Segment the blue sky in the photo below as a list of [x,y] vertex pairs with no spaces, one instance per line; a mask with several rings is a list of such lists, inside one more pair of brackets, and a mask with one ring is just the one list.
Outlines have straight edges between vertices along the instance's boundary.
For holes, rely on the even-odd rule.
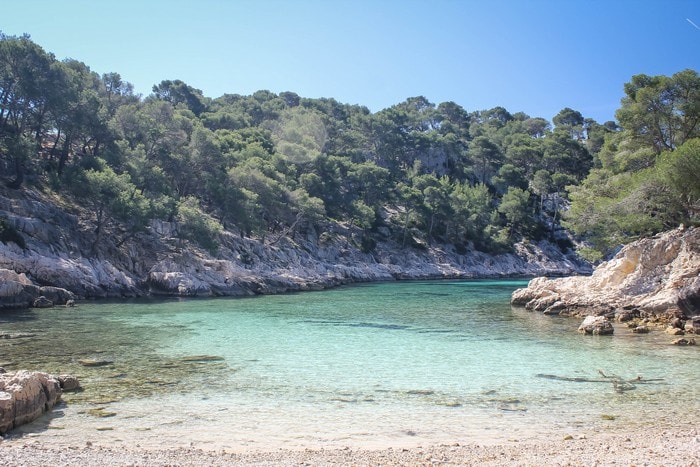
[[227,93],[250,94],[257,90],[292,91],[304,97],[332,97],[343,103],[366,105],[374,112],[403,101],[409,97],[423,95],[435,104],[452,100],[470,111],[502,106],[513,113],[518,111],[550,119],[566,106],[602,123],[613,118],[623,93],[623,86],[634,74],[669,75],[687,68],[700,69],[700,0],[401,0],[294,0],[194,0],[126,0],[110,2],[95,0],[0,0],[0,30],[9,35],[30,34],[33,40],[60,59],[77,58],[99,73],[117,71],[143,95],[149,94],[153,85],[165,79],[180,79],[212,98]]

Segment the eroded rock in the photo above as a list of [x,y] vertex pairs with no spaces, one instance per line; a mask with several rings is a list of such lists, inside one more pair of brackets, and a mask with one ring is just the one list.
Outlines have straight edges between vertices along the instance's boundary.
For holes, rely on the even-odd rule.
[[680,228],[654,237],[637,241],[626,246],[611,260],[598,266],[591,276],[581,276],[553,279],[542,277],[533,279],[526,288],[517,290],[512,295],[511,304],[543,312],[555,304],[558,313],[578,316],[615,314],[619,321],[628,321],[637,317],[642,317],[657,323],[669,322],[680,317],[685,318],[700,314],[700,228]]
[[21,370],[16,372],[0,374],[0,434],[3,434],[23,424],[31,422],[47,411],[51,410],[61,397],[62,392],[59,380],[54,376],[41,372],[33,372]]

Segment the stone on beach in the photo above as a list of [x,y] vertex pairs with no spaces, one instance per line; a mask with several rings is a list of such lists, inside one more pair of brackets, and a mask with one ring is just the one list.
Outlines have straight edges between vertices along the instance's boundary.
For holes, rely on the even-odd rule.
[[23,424],[31,422],[47,411],[51,410],[61,397],[62,392],[59,380],[54,376],[41,372],[33,372],[22,370],[16,372],[0,374],[0,434],[3,434]]

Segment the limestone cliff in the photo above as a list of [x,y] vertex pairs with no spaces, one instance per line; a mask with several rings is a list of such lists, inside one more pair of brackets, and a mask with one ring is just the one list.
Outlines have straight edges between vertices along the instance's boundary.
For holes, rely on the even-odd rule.
[[542,277],[532,280],[527,287],[513,293],[512,304],[549,314],[592,315],[616,315],[621,321],[632,317],[676,318],[700,315],[700,228],[681,228],[628,244],[611,260],[598,266],[590,277],[572,277],[553,279]]
[[38,192],[26,189],[20,192],[8,190],[0,193],[0,215],[24,240],[24,248],[15,242],[0,243],[0,307],[32,306],[43,295],[49,303],[62,304],[77,298],[120,297],[159,294],[190,296],[231,296],[315,289],[353,282],[404,279],[495,277],[546,275],[564,275],[590,272],[589,266],[572,253],[565,254],[548,242],[518,244],[512,254],[490,255],[476,251],[458,252],[452,244],[403,248],[388,231],[377,235],[377,245],[369,253],[361,249],[361,231],[340,223],[325,225],[322,230],[264,240],[247,238],[228,231],[221,234],[219,251],[212,254],[178,238],[177,225],[163,222],[153,223],[148,231],[129,236],[115,227],[103,234],[98,249],[94,248],[94,227],[89,224],[89,214],[75,206],[60,206],[60,201]]

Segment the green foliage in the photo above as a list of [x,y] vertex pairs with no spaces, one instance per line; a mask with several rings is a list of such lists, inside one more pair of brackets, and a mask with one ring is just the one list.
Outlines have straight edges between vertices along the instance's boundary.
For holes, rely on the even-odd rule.
[[129,235],[144,229],[152,217],[180,223],[182,235],[214,251],[222,228],[271,241],[320,228],[331,221],[348,222],[364,230],[362,248],[371,251],[377,226],[388,227],[396,241],[422,249],[434,242],[452,242],[461,249],[475,248],[494,252],[507,251],[517,239],[544,237],[543,225],[555,224],[571,199],[567,225],[591,242],[598,253],[637,236],[650,234],[678,222],[698,222],[698,138],[700,134],[700,79],[695,71],[685,70],[670,77],[637,75],[626,85],[617,123],[600,124],[567,107],[553,117],[554,129],[546,118],[511,112],[502,107],[469,112],[454,102],[433,103],[420,95],[372,114],[367,107],[262,90],[249,95],[228,94],[212,99],[180,80],[165,80],[153,87],[153,94],[141,99],[118,73],[97,74],[79,60],[59,61],[28,38],[0,35],[0,164],[10,186],[19,187],[27,180],[40,184],[48,180],[56,191],[72,195],[89,209],[95,228],[95,249],[106,231]]
[[218,248],[218,236],[223,232],[223,228],[219,222],[210,215],[203,211],[197,198],[191,196],[183,199],[178,203],[177,210],[177,218],[179,230],[182,237],[195,242],[211,252],[215,252]]
[[675,151],[663,153],[657,164],[661,179],[665,182],[681,202],[685,211],[685,216],[688,221],[695,222],[699,220],[700,214],[700,138],[695,138],[687,141]]
[[102,163],[99,169],[92,168],[79,172],[75,181],[71,187],[74,194],[84,201],[94,215],[93,220],[95,227],[95,238],[92,250],[96,250],[101,240],[106,227],[117,221],[127,228],[127,234],[132,234],[145,228],[151,215],[151,205],[139,189],[132,183],[129,175],[125,173],[119,175],[111,168]]
[[502,200],[497,210],[503,214],[511,228],[518,231],[523,232],[528,231],[531,217],[529,213],[530,195],[527,191],[517,187],[509,187]]
[[619,132],[609,134],[599,156],[601,168],[592,171],[580,186],[569,186],[572,203],[565,225],[589,240],[597,255],[602,255],[619,244],[685,223],[698,222],[700,154],[698,139],[700,115],[700,78],[693,70],[686,70],[670,77],[638,75],[625,85],[626,96],[617,114],[623,129]]
[[700,136],[700,104],[700,75],[694,70],[687,69],[670,76],[650,76],[643,74],[633,76],[631,81],[624,86],[626,96],[622,100],[622,106],[616,113],[616,117],[632,139],[641,145],[651,148],[658,154],[664,151],[676,149],[689,139]]

